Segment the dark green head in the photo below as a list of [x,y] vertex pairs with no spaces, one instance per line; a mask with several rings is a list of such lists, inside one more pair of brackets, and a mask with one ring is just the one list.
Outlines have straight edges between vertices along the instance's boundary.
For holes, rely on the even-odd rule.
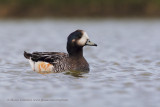
[[86,32],[82,30],[77,30],[73,32],[68,36],[67,46],[67,50],[69,54],[76,53],[80,51],[78,50],[83,50],[81,49],[85,46],[96,46],[98,45],[90,41],[88,36]]

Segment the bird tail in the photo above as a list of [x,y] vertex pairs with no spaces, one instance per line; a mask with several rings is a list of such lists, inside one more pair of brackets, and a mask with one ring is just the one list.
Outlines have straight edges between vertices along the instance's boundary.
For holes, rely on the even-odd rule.
[[30,59],[30,58],[32,55],[33,54],[27,53],[25,50],[24,52],[24,56],[26,59]]

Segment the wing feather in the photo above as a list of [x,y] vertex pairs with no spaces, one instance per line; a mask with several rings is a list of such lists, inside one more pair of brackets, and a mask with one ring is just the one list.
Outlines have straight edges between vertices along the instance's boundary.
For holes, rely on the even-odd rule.
[[31,59],[36,62],[38,61],[42,61],[47,62],[54,65],[55,63],[56,65],[57,61],[59,61],[63,58],[68,57],[68,54],[64,53],[54,52],[33,52],[31,55]]

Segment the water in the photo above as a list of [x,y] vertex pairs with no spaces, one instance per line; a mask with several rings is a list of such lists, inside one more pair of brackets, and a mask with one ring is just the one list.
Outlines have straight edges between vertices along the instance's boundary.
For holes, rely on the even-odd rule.
[[[155,20],[151,19],[115,19],[73,20],[66,19],[64,20],[55,20],[45,19],[43,20],[1,20],[0,23],[0,72],[0,96],[1,106],[19,106],[19,105],[36,107],[49,106],[79,106],[84,105],[88,107],[103,107],[160,107],[160,34],[160,20],[156,19]],[[32,71],[28,62],[23,56],[23,51],[33,52],[34,51],[55,51],[66,52],[66,39],[69,34],[76,29],[83,29],[87,32],[91,40],[98,44],[98,47],[84,47],[84,55],[90,65],[90,72],[79,76],[66,73],[60,73],[43,75]],[[44,100],[51,100],[49,101],[42,101]]]

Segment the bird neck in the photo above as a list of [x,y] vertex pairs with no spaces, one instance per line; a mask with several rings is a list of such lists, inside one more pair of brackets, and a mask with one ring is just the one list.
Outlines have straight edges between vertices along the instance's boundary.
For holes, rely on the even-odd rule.
[[67,50],[69,54],[70,57],[74,57],[79,58],[83,57],[83,47],[73,47],[67,46]]

